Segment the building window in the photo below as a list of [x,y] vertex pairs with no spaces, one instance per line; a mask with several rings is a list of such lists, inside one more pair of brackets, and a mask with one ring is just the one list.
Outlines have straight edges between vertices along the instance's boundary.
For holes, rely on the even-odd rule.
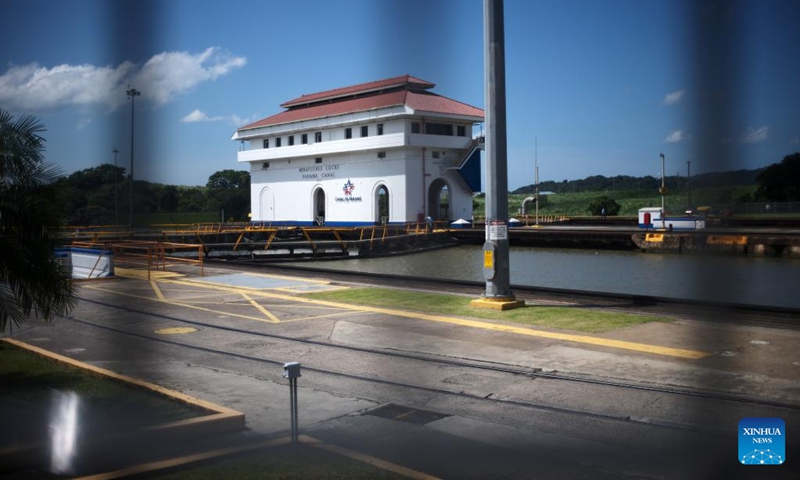
[[352,137],[352,128],[346,128],[345,131],[345,138],[347,139],[351,139]]
[[293,135],[288,137],[288,144],[289,146],[293,146],[294,144],[294,137]]
[[431,135],[453,136],[453,125],[449,124],[437,123],[425,123],[425,133]]
[[432,158],[436,159],[440,158],[440,154],[439,151],[432,151]]
[[381,123],[380,123],[378,124],[377,125],[377,135],[383,135],[383,126],[385,126]]
[[457,128],[457,136],[463,137],[466,136],[466,130],[465,126],[461,125],[458,125]]
[[377,158],[382,159],[386,157],[386,152],[384,151],[380,151],[378,152],[377,153]]
[[315,163],[317,164],[321,164],[322,162],[322,158],[320,157],[316,158],[315,159]]
[[418,122],[412,122],[411,125],[411,132],[415,134],[421,133],[420,132],[420,123]]
[[263,148],[265,149],[269,148],[269,139],[264,139],[263,142]]
[[277,147],[281,147],[281,137],[277,137],[275,140],[275,146]]
[[322,140],[322,133],[320,132],[315,132],[315,142],[321,142]]
[[368,125],[367,127],[366,125],[361,127],[361,137],[367,137],[368,135]]
[[308,136],[305,132],[301,137],[301,143],[304,144],[308,144]]

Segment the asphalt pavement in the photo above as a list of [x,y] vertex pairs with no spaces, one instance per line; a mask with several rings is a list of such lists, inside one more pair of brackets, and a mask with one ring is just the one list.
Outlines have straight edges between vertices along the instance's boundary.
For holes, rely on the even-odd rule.
[[[12,334],[15,339],[92,365],[137,378],[245,413],[247,430],[237,435],[202,440],[202,448],[287,436],[290,424],[289,389],[280,363],[291,360],[322,369],[345,361],[354,370],[397,383],[374,384],[360,378],[342,379],[307,369],[298,381],[299,426],[301,433],[352,452],[408,469],[415,478],[487,479],[556,478],[797,478],[796,460],[800,394],[800,331],[708,322],[684,316],[669,323],[649,323],[603,334],[589,335],[525,327],[494,321],[450,320],[422,314],[339,308],[300,300],[304,291],[351,286],[326,283],[324,279],[284,276],[247,277],[248,285],[237,284],[234,271],[208,267],[203,279],[185,269],[180,281],[168,276],[149,280],[132,277],[81,283],[77,290],[84,299],[71,317],[47,323],[34,320]],[[719,400],[677,405],[667,394],[654,394],[641,402],[635,393],[609,393],[608,398],[582,384],[539,383],[523,387],[498,376],[463,373],[440,366],[425,373],[394,359],[377,365],[352,353],[323,357],[312,343],[287,346],[284,341],[199,326],[192,332],[164,335],[156,342],[149,339],[154,331],[175,327],[179,318],[363,348],[475,361],[488,365],[510,365],[536,372],[670,388],[747,398],[756,402],[725,407]],[[787,452],[784,466],[741,466],[737,448],[737,425],[740,418],[780,414],[786,421]],[[213,347],[271,360],[263,363],[212,352]],[[537,391],[540,410],[515,401],[528,394],[523,388]],[[441,384],[472,395],[466,398],[434,391]],[[417,383],[422,387],[412,391],[402,386]],[[675,352],[698,352],[695,359]],[[659,348],[654,351],[641,350],[641,345]],[[207,348],[185,348],[180,343]]]

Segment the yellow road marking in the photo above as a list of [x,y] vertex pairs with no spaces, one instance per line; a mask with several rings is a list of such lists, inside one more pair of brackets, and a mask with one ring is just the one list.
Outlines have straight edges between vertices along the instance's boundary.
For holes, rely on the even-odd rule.
[[[244,414],[233,409],[203,400],[145,381],[114,372],[100,367],[94,366],[18,340],[9,338],[0,338],[0,340],[49,358],[58,362],[90,371],[101,376],[111,378],[146,389],[209,411],[216,414],[240,418],[242,427],[244,427]],[[173,422],[164,425],[152,427],[154,430],[169,425],[188,424],[200,420],[207,420],[214,416],[213,415],[190,418],[190,419]]]
[[[698,359],[706,357],[712,354],[706,352],[645,344],[640,343],[573,334],[544,331],[510,325],[496,324],[480,321],[383,308],[311,299],[300,296],[282,294],[240,287],[233,287],[205,282],[200,282],[189,280],[180,280],[173,278],[165,278],[158,281],[172,284],[213,288],[222,291],[240,294],[245,290],[252,295],[312,305],[337,308],[347,310],[381,314],[450,324],[535,337],[601,346],[661,355],[692,359]],[[175,302],[166,302],[177,305],[217,313],[221,312],[190,305],[185,305]],[[229,315],[263,321],[263,319],[234,314]],[[86,287],[100,289],[99,287]]]
[[[148,279],[148,273],[146,269],[136,269],[115,267],[115,275],[118,276],[130,277],[140,279]],[[183,277],[184,275],[176,272],[172,272],[155,270],[151,270],[149,277],[152,279],[157,279],[175,277]]]
[[280,323],[280,319],[270,312],[265,308],[254,300],[245,292],[240,292],[241,296],[245,298],[250,304],[260,311],[273,323]]
[[87,476],[77,478],[76,480],[108,480],[157,471],[169,468],[186,465],[196,462],[213,459],[229,455],[257,450],[270,448],[291,443],[290,437],[283,437],[253,444],[241,446],[228,447],[216,450],[189,455],[181,457],[130,466],[119,470]]
[[440,480],[439,478],[399,465],[376,458],[368,455],[335,445],[324,443],[312,437],[301,435],[298,437],[301,442],[311,446],[332,452],[349,458],[367,463],[376,467],[396,473],[415,480]]
[[268,321],[261,317],[257,317],[240,314],[219,310],[215,310],[190,304],[172,301],[164,301],[145,296],[131,294],[109,289],[104,289],[97,286],[86,286],[85,288],[95,289],[93,290],[103,291],[129,297],[146,300],[159,302],[207,312],[211,313],[222,314],[234,317],[257,321]]
[[[470,327],[518,334],[522,335],[609,347],[655,354],[685,358],[696,359],[707,357],[710,353],[692,350],[667,347],[581,335],[544,331],[510,325],[496,324],[472,320],[376,307],[366,306],[319,300],[270,292],[260,291],[257,295],[272,298],[311,304],[372,313],[376,313],[415,319],[419,319]],[[191,280],[164,279],[165,282],[181,284],[192,284]]]
[[[528,336],[553,339],[642,352],[683,358],[696,359],[707,357],[711,353],[691,350],[674,348],[581,335],[552,332],[508,325],[496,324],[472,320],[419,313],[356,305],[348,307],[360,311],[412,318],[496,331],[513,333]],[[343,308],[347,305],[334,302],[323,302],[327,306]],[[307,301],[322,302],[303,298],[301,301]]]
[[166,301],[166,299],[158,286],[156,281],[151,279],[150,283],[152,287],[152,288],[159,300],[164,301]]
[[312,316],[290,319],[285,319],[281,321],[284,323],[295,321],[301,321],[310,320],[340,316],[347,315],[362,314],[367,312],[353,312],[349,310],[348,311]]
[[175,327],[171,328],[164,328],[155,330],[155,334],[165,335],[182,334],[193,333],[198,331],[198,329],[191,327]]

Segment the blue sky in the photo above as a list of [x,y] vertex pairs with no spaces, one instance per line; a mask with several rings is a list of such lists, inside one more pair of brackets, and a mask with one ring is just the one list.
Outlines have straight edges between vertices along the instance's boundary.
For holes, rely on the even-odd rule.
[[[119,149],[117,164],[127,168],[130,160],[130,103],[124,94],[128,84],[143,92],[136,100],[135,178],[169,184],[202,185],[218,169],[246,169],[235,161],[239,145],[229,139],[236,127],[281,111],[279,104],[300,95],[409,73],[437,84],[435,92],[483,108],[483,2],[479,0],[388,0],[202,1],[4,0],[0,5],[0,106],[17,114],[33,113],[46,125],[47,158],[68,173],[114,161],[112,149]],[[719,2],[723,7],[709,8],[711,2],[674,1],[505,0],[509,184],[510,189],[533,183],[536,143],[541,180],[576,179],[591,175],[660,175],[660,153],[666,154],[668,175],[685,174],[688,160],[692,162],[692,174],[712,170],[762,167],[800,149],[800,3],[790,0]]]

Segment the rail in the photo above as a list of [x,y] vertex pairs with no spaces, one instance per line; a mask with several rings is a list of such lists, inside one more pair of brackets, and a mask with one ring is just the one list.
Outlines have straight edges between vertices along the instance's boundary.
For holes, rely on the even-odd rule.
[[[77,241],[72,243],[73,247],[102,249],[113,251],[115,264],[147,268],[147,279],[150,280],[152,270],[166,270],[167,261],[190,264],[199,266],[201,277],[204,273],[204,261],[203,244],[188,244],[158,241],[125,240],[113,242],[91,241]],[[175,254],[188,253],[194,254],[196,251],[196,258],[189,256],[181,256]]]

